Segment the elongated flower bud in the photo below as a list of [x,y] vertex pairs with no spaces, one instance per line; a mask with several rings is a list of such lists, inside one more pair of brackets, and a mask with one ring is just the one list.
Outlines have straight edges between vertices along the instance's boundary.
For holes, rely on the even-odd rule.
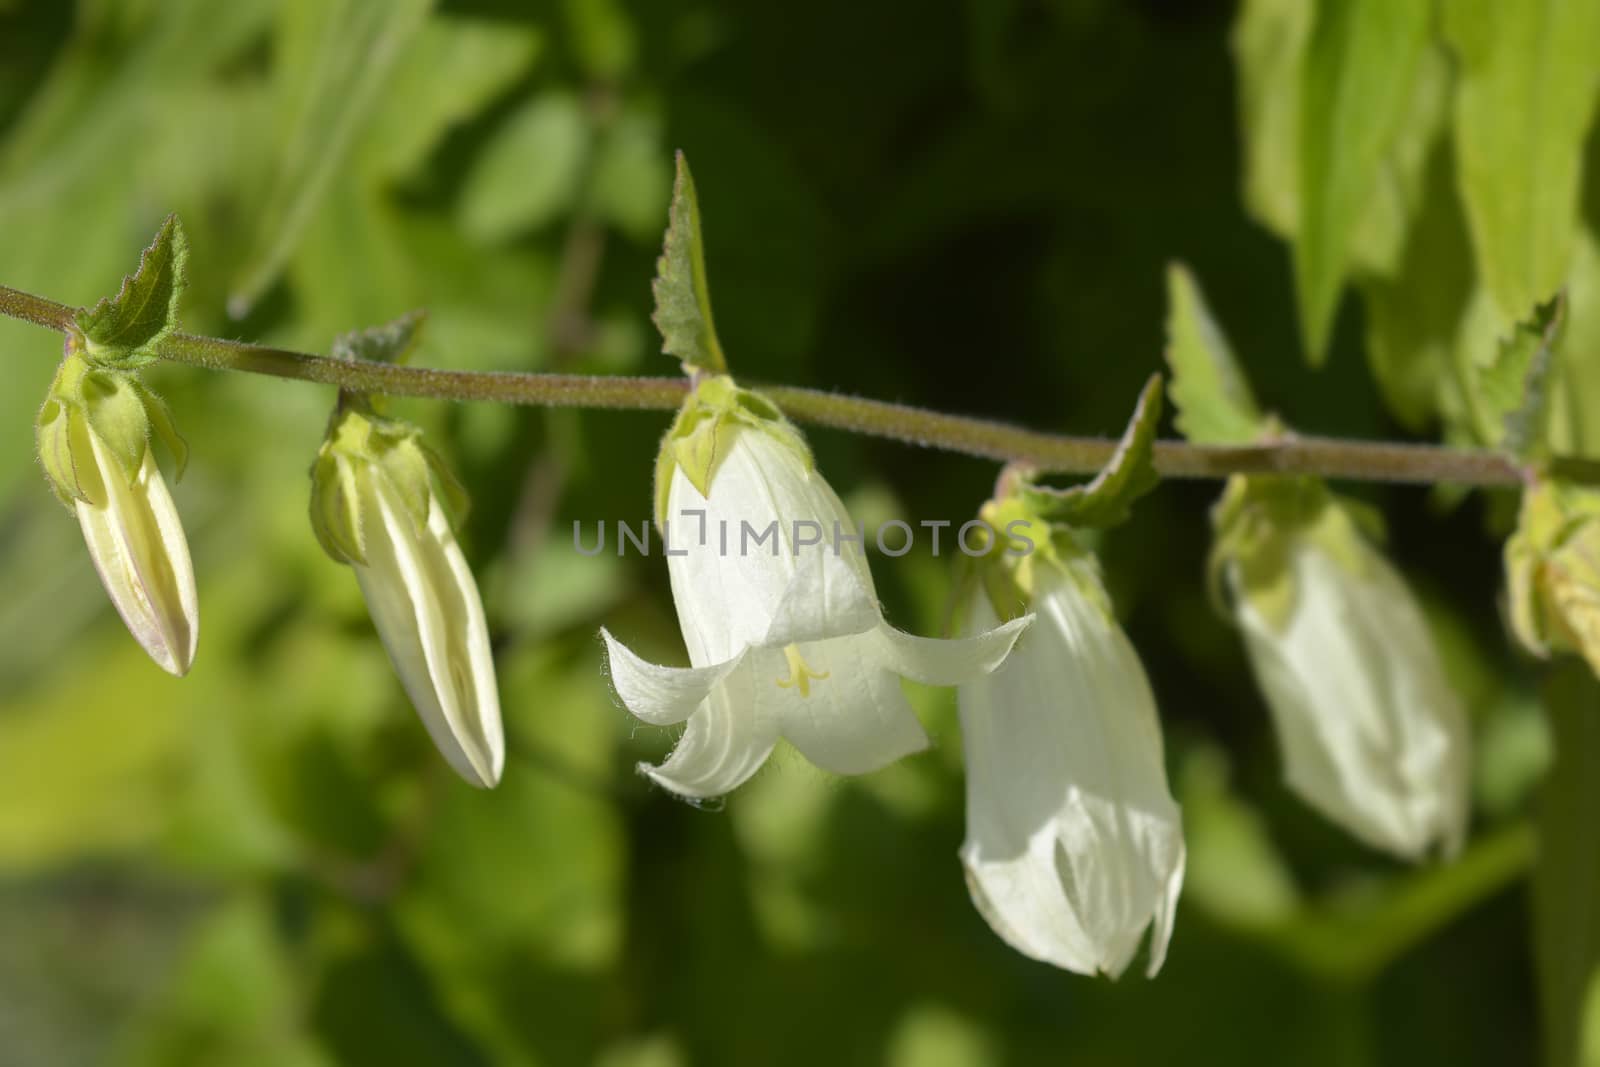
[[1147,973],[1154,976],[1165,960],[1186,858],[1179,808],[1169,791],[1155,701],[1139,659],[1113,615],[1094,560],[1062,533],[1015,569],[1015,581],[987,581],[968,600],[967,626],[981,631],[998,623],[994,600],[1009,595],[1030,603],[1038,619],[999,670],[960,686],[959,706],[967,775],[967,832],[961,855],[974,903],[995,931],[1021,953],[1078,973],[1121,975],[1150,931]]
[[313,469],[312,523],[322,543],[334,560],[352,565],[375,626],[408,695],[439,751],[468,783],[487,788],[498,783],[504,764],[504,745],[497,689],[485,615],[478,590],[457,542],[441,494],[460,493],[436,456],[424,446],[416,428],[349,406],[337,412]]
[[128,372],[91,368],[69,341],[69,349],[37,419],[37,438],[41,461],[56,496],[75,513],[102,584],[131,633],[157,664],[174,675],[185,675],[193,662],[198,636],[198,602],[190,553],[174,503],[148,444],[152,426],[183,460],[183,449],[163,404]]
[[1224,585],[1256,675],[1272,710],[1289,785],[1301,798],[1368,844],[1414,859],[1437,843],[1447,855],[1458,849],[1465,832],[1470,741],[1464,708],[1450,685],[1423,614],[1403,580],[1358,529],[1349,512],[1319,483],[1308,480],[1235,478],[1218,506],[1213,575]]

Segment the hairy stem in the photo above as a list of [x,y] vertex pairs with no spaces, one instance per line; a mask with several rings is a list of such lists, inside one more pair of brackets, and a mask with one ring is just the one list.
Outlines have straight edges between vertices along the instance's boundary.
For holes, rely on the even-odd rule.
[[[458,401],[479,401],[550,407],[671,410],[682,404],[689,382],[678,377],[641,377],[446,370],[347,360],[175,332],[157,346],[157,355],[166,360],[212,369],[241,371],[326,384],[357,392]],[[1341,480],[1428,484],[1449,483],[1485,487],[1520,485],[1526,474],[1513,460],[1489,451],[1394,443],[1291,436],[1277,442],[1242,447],[1222,447],[1163,440],[1155,445],[1154,465],[1165,478],[1220,478],[1239,473],[1311,474]],[[802,387],[771,385],[760,388],[791,417],[802,422],[996,460],[1024,462],[1046,472],[1083,474],[1100,470],[1116,448],[1116,439],[1045,434],[993,420],[954,415]],[[72,329],[75,308],[0,286],[0,313],[63,332]],[[1600,462],[1562,457],[1550,465],[1557,475],[1587,482],[1600,482]]]

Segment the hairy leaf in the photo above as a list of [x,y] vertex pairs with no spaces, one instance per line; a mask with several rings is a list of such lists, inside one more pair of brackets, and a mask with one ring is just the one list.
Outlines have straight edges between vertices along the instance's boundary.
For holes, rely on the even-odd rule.
[[401,364],[408,360],[413,351],[427,320],[427,311],[414,310],[387,324],[347,333],[337,338],[333,346],[332,354],[335,358],[357,361],[371,361]]
[[125,277],[117,296],[106,298],[77,316],[77,328],[84,334],[88,355],[95,362],[129,364],[153,359],[150,350],[176,328],[179,301],[186,285],[187,241],[176,215],[168,216],[142,255],[136,273]]
[[1525,457],[1547,446],[1546,428],[1552,373],[1556,366],[1555,354],[1565,316],[1565,299],[1560,296],[1536,308],[1532,318],[1517,325],[1510,337],[1502,341],[1494,362],[1479,369],[1476,390],[1481,429],[1486,442],[1516,456]]
[[654,322],[663,338],[663,353],[679,357],[686,366],[714,373],[726,372],[726,361],[714,328],[701,233],[699,208],[693,180],[685,157],[681,151],[676,156],[677,169],[663,251],[657,263],[657,275],[652,287],[655,300]]
[[1187,268],[1174,262],[1168,270],[1167,360],[1173,376],[1169,391],[1175,407],[1177,428],[1191,441],[1207,444],[1244,444],[1257,439],[1264,420],[1226,337],[1211,315],[1198,284]]
[[1128,519],[1133,502],[1160,483],[1151,458],[1162,406],[1162,379],[1158,373],[1149,378],[1117,449],[1103,470],[1089,483],[1064,490],[1029,484],[1022,491],[1029,505],[1044,519],[1077,527],[1111,527]]

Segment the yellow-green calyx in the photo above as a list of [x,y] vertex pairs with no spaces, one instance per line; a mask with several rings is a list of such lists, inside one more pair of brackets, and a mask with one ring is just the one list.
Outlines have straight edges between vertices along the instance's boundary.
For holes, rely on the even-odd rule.
[[689,395],[662,441],[655,470],[655,516],[658,526],[664,521],[674,471],[681,470],[702,496],[708,496],[715,471],[737,430],[752,430],[766,434],[797,452],[808,470],[813,466],[812,456],[803,436],[773,403],[759,393],[740,387],[728,375],[714,375],[700,380]]
[[988,539],[988,550],[972,561],[978,581],[998,618],[1005,623],[1029,613],[1044,581],[1063,577],[1071,581],[1109,614],[1112,608],[1097,577],[1095,557],[1069,526],[1050,523],[1015,485],[982,506],[978,516],[995,535],[982,534]]
[[1358,503],[1335,496],[1320,479],[1304,477],[1256,476],[1234,475],[1212,512],[1215,539],[1208,566],[1210,588],[1219,608],[1225,615],[1230,593],[1249,598],[1256,610],[1276,625],[1290,618],[1296,595],[1291,553],[1309,543],[1329,555],[1354,576],[1366,572],[1370,550],[1364,537],[1381,537],[1381,524],[1376,515]]
[[55,496],[71,511],[76,501],[105,505],[105,488],[99,482],[89,440],[91,434],[100,440],[129,485],[134,484],[146,456],[152,429],[174,456],[180,478],[187,461],[187,446],[175,427],[168,406],[130,371],[91,365],[80,346],[70,335],[67,350],[36,419],[36,440],[41,463]]
[[1528,488],[1523,495],[1518,528],[1505,547],[1510,623],[1519,641],[1532,653],[1545,658],[1554,650],[1579,652],[1600,675],[1600,492],[1541,479]]
[[467,495],[438,454],[423,441],[420,429],[403,421],[380,416],[362,402],[345,399],[335,411],[311,471],[313,486],[310,513],[312,526],[323,548],[337,563],[366,563],[365,541],[360,518],[360,479],[384,478],[395,488],[408,515],[420,531],[427,527],[431,497],[440,496],[454,521],[459,521],[468,507]]

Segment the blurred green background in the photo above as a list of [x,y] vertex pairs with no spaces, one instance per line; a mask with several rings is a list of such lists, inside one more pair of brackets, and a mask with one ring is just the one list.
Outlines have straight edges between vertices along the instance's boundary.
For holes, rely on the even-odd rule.
[[[34,1065],[779,1064],[1525,1064],[1541,1042],[1527,890],[1536,789],[1551,749],[1530,669],[1508,652],[1497,608],[1499,505],[1406,489],[1363,491],[1389,518],[1392,552],[1428,604],[1477,732],[1474,842],[1456,866],[1410,870],[1356,846],[1289,797],[1238,640],[1208,607],[1202,577],[1215,484],[1168,484],[1104,545],[1109,583],[1159,694],[1191,858],[1167,970],[1156,980],[1088,981],[1017,956],[970,906],[956,854],[963,833],[960,747],[950,692],[915,691],[936,748],[872,777],[834,780],[786,753],[719,810],[697,810],[646,786],[632,768],[669,750],[673,733],[635,723],[609,695],[596,630],[605,623],[648,658],[683,662],[661,558],[577,557],[571,523],[646,519],[654,445],[668,416],[403,404],[454,462],[476,499],[465,536],[495,632],[509,751],[503,786],[484,794],[460,784],[433,752],[373,636],[353,576],[321,555],[306,523],[307,473],[333,396],[318,386],[164,366],[147,377],[172,403],[195,457],[176,494],[195,552],[204,618],[197,666],[180,682],[158,671],[122,629],[34,462],[31,427],[60,343],[37,327],[0,328],[0,1065]],[[1346,299],[1322,370],[1303,360],[1290,249],[1248,213],[1234,5],[1216,0],[975,0],[898,4],[619,0],[0,0],[0,282],[80,305],[110,293],[167,212],[179,211],[193,243],[187,329],[325,351],[336,334],[426,306],[432,317],[418,362],[445,367],[672,374],[647,317],[675,147],[695,165],[720,332],[736,372],[1086,433],[1117,433],[1163,346],[1164,265],[1177,257],[1193,266],[1266,403],[1308,432],[1406,438],[1434,419],[1438,352],[1381,395],[1367,364],[1387,338],[1369,305]],[[967,519],[990,489],[994,465],[821,431],[811,434],[822,467],[860,518]],[[1439,264],[1424,298],[1397,288],[1400,328],[1458,321],[1472,269],[1444,140],[1430,139],[1412,161]],[[941,627],[951,575],[923,546],[874,568],[893,622],[926,634]]]

